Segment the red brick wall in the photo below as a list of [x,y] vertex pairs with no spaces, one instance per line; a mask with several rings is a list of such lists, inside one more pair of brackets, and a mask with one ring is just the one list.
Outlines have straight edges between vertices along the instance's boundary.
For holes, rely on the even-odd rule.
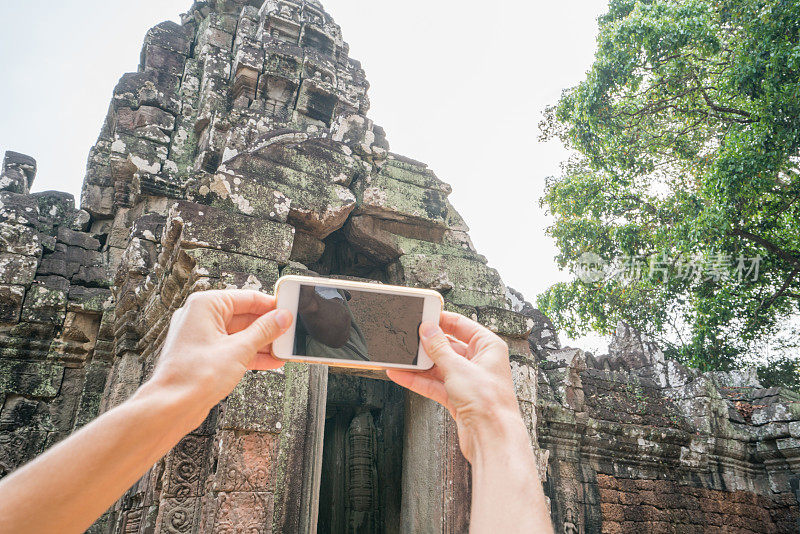
[[597,474],[600,495],[602,518],[602,532],[607,534],[640,533],[657,534],[661,533],[746,534],[754,533],[775,534],[793,534],[798,532],[798,504],[793,495],[783,495],[770,498],[743,491],[727,492],[682,485],[663,480],[632,480]]

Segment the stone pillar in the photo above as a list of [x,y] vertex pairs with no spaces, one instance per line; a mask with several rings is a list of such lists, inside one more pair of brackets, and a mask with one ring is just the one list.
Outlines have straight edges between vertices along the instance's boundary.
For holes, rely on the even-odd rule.
[[0,191],[7,191],[22,194],[27,194],[29,193],[36,175],[37,167],[36,161],[32,157],[22,154],[16,152],[8,151],[5,155],[0,176]]

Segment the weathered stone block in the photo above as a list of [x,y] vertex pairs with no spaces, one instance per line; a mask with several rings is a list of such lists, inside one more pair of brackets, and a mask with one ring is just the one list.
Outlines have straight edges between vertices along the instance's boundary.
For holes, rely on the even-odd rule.
[[219,434],[215,445],[219,452],[216,472],[214,476],[212,488],[216,491],[270,491],[274,489],[274,481],[273,471],[276,467],[277,455],[278,436],[274,434],[256,432],[238,433],[231,431],[224,431]]
[[171,225],[182,224],[182,241],[184,246],[208,248],[250,255],[255,257],[273,260],[281,264],[288,262],[293,242],[294,229],[288,225],[225,211],[213,207],[185,202],[176,202],[171,208],[167,224],[167,234]]
[[109,363],[98,361],[95,359],[87,364],[84,384],[80,396],[77,412],[75,418],[74,428],[78,429],[98,416],[102,399],[102,395],[105,387],[110,368]]
[[143,105],[156,107],[176,115],[180,112],[180,102],[176,91],[179,86],[180,78],[169,73],[156,72],[151,70],[146,72],[129,73],[122,76],[114,91],[114,108],[126,107],[135,109]]
[[404,222],[386,220],[366,215],[350,216],[345,228],[346,235],[353,246],[370,257],[382,262],[390,262],[403,255],[440,255],[461,257],[485,263],[487,259],[468,248],[446,242],[446,233],[442,228],[409,224]]
[[184,252],[195,262],[195,271],[198,275],[213,278],[223,278],[226,274],[241,273],[255,277],[263,283],[265,288],[271,287],[279,276],[279,268],[276,262],[244,255],[210,249],[191,249]]
[[292,81],[299,84],[302,69],[304,52],[300,47],[292,43],[287,43],[273,40],[265,44],[266,58],[264,72],[269,76]]
[[128,108],[120,108],[117,112],[117,130],[132,134],[141,128],[150,127],[156,127],[166,133],[173,131],[176,123],[175,117],[171,114],[158,108],[151,106],[142,106],[135,110]]
[[231,211],[238,211],[247,215],[279,222],[285,223],[288,219],[291,202],[283,193],[276,189],[265,185],[249,178],[234,177],[219,173],[215,175],[204,175],[199,178],[193,188],[195,193],[192,200]]
[[34,195],[22,194],[6,191],[0,191],[0,222],[38,227],[39,221],[39,206]]
[[399,157],[391,154],[380,170],[380,174],[384,175],[392,179],[426,189],[432,189],[440,191],[448,196],[452,191],[452,187],[438,179],[434,173],[423,164],[414,164],[397,158]]
[[479,322],[483,324],[493,332],[513,338],[520,338],[527,339],[535,324],[533,319],[516,312],[510,311],[506,309],[494,307],[477,307]]
[[[287,146],[282,142],[273,141],[273,144],[233,158],[220,167],[220,171],[230,175],[234,178],[238,176],[242,179],[248,178],[280,191],[290,200],[289,221],[315,237],[323,239],[343,226],[348,217],[355,207],[356,199],[350,190],[334,182],[339,173],[338,167],[334,176],[327,174],[315,175],[276,163],[273,159],[280,159],[278,154],[283,150],[290,151],[295,150],[291,145]],[[303,140],[305,135],[296,134],[286,134],[289,140]]]
[[72,194],[55,191],[48,191],[44,192],[31,194],[31,198],[35,200],[38,206],[39,220],[39,224],[40,228],[49,230],[49,226],[62,225],[71,226],[77,214],[75,206],[75,200]]
[[7,151],[5,155],[2,167],[0,171],[0,190],[5,191],[22,194],[27,194],[30,190],[36,174],[37,166],[35,159],[29,156],[15,152]]
[[21,396],[14,395],[7,400],[2,406],[2,410],[0,413],[0,432],[7,431],[13,431],[23,427],[33,428],[49,432],[55,430],[50,415],[47,403],[35,400],[31,400]]
[[49,444],[48,441],[52,433],[34,428],[23,427],[14,431],[0,431],[0,477],[4,477],[17,468],[23,465],[44,451]]
[[284,393],[286,381],[285,375],[275,372],[248,372],[241,382],[228,398],[220,428],[224,429],[279,433],[283,425],[284,402],[292,402],[284,397]]
[[59,227],[58,234],[58,242],[66,244],[67,246],[78,247],[86,250],[97,251],[100,247],[100,242],[93,236],[84,232],[79,232],[63,227]]
[[290,260],[305,264],[313,264],[321,258],[325,250],[325,243],[318,239],[304,232],[296,232]]
[[26,288],[19,286],[0,285],[0,324],[9,325],[19,322]]
[[344,144],[322,139],[316,139],[312,138],[298,145],[272,146],[267,150],[259,152],[259,156],[297,171],[318,177],[324,181],[348,187],[356,177],[366,172],[364,166],[352,155],[352,151]]
[[149,30],[145,38],[145,44],[157,46],[180,54],[184,56],[188,56],[191,49],[191,42],[190,38],[187,34],[186,28],[174,22],[168,21],[159,24]]
[[215,13],[203,20],[198,30],[197,43],[196,48],[202,51],[203,54],[208,54],[208,48],[209,46],[230,51],[233,45],[233,36],[236,26],[236,20],[231,17],[225,17]]
[[118,180],[132,180],[134,173],[144,173],[157,175],[161,170],[163,162],[167,159],[168,153],[167,147],[153,141],[131,135],[117,134],[112,147],[113,154],[111,159],[112,173],[113,177]]
[[789,423],[789,430],[791,437],[796,438],[800,438],[800,421],[794,421]]
[[[111,187],[92,184],[86,181],[82,190],[81,206],[94,216],[98,218],[105,218],[113,215],[114,197],[114,188]],[[110,166],[106,170],[110,179]]]
[[27,292],[22,312],[22,320],[29,322],[36,323],[62,324],[65,317],[67,301],[67,293],[66,289],[56,287],[52,287],[53,284],[37,281],[30,288]]
[[457,304],[472,306],[492,306],[504,308],[508,306],[504,286],[497,271],[477,261],[451,256],[405,255],[389,266],[389,272],[393,279],[407,284],[440,290],[445,293],[445,298]]
[[405,183],[380,174],[365,177],[356,181],[354,186],[358,202],[356,213],[371,215],[380,218],[410,222],[430,226],[447,227],[448,208],[445,193],[438,190],[422,188],[414,185]]
[[109,289],[93,287],[84,287],[75,285],[71,285],[68,294],[68,309],[75,311],[93,312],[101,315],[105,308],[110,305],[113,300],[111,292]]
[[209,517],[200,530],[208,532],[245,532],[249,534],[270,534],[272,530],[272,519],[274,506],[272,493],[262,492],[222,492],[213,494],[212,500],[208,503],[211,510]]
[[0,222],[0,251],[16,254],[31,256],[38,256],[42,254],[42,249],[40,237],[34,229],[27,226],[5,222]]
[[30,284],[34,280],[38,263],[35,257],[4,253],[0,253],[0,284],[13,285],[25,285]]
[[769,423],[790,422],[800,420],[800,406],[777,403],[765,407],[756,409],[752,414],[751,419],[752,424],[757,425],[763,425]]
[[177,76],[183,76],[187,56],[153,44],[145,44],[142,51],[141,58],[141,70],[146,71],[165,72]]
[[79,284],[84,286],[98,288],[96,287],[104,288],[109,287],[111,283],[109,274],[104,266],[81,266],[77,273],[73,276],[72,281],[75,284]]
[[34,398],[54,398],[58,393],[64,373],[64,366],[50,363],[9,360],[0,360],[0,390],[8,394],[16,394]]

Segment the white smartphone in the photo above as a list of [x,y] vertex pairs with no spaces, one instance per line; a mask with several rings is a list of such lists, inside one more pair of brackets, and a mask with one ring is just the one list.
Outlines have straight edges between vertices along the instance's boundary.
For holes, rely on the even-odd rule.
[[439,322],[444,300],[436,291],[377,284],[299,276],[286,276],[277,281],[275,291],[278,308],[290,311],[294,318],[291,329],[273,343],[272,352],[278,359],[361,369],[400,369],[421,371],[431,369],[434,364],[420,344],[419,329],[422,322]]

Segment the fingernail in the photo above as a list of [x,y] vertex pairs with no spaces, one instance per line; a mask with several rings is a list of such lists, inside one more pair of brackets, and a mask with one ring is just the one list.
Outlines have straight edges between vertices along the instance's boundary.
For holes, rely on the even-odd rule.
[[423,338],[429,338],[433,337],[439,333],[439,327],[436,323],[428,322],[422,324],[421,330],[421,334]]
[[291,325],[292,319],[292,314],[286,310],[278,310],[278,311],[275,317],[276,322],[280,328],[285,330]]

